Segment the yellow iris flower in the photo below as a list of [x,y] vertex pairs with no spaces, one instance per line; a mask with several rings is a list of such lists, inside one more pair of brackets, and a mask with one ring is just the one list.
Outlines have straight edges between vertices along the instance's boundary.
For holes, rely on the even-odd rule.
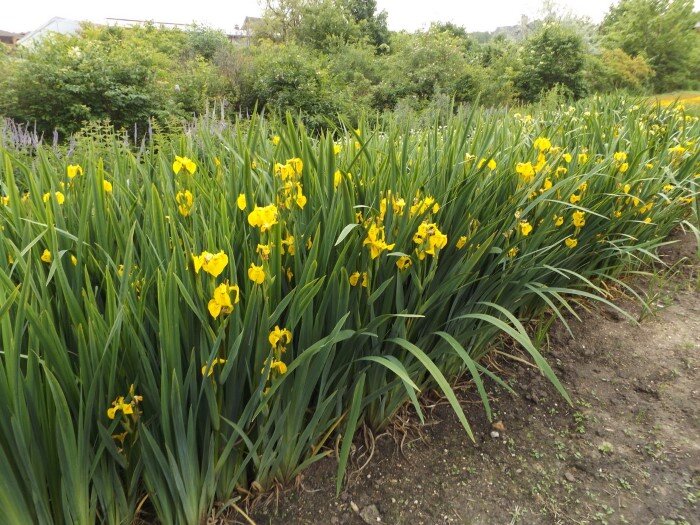
[[518,163],[516,166],[516,172],[522,179],[526,183],[530,183],[533,179],[535,175],[535,169],[531,162],[525,163]]
[[397,259],[396,264],[399,270],[404,271],[410,268],[412,264],[412,261],[410,257],[406,256],[402,256]]
[[394,248],[395,244],[386,244],[384,237],[384,228],[377,226],[373,223],[367,232],[367,236],[363,242],[363,245],[368,247],[370,251],[370,258],[375,259],[385,250],[390,250]]
[[212,299],[208,302],[208,308],[210,315],[216,319],[221,314],[228,314],[232,312],[234,305],[238,303],[240,299],[240,293],[238,285],[229,285],[226,283],[221,283],[214,291]]
[[210,365],[206,364],[202,366],[201,371],[202,375],[208,377],[212,376],[214,371],[214,367],[217,365],[223,365],[226,363],[226,359],[220,358],[215,358]]
[[533,143],[533,147],[540,152],[544,153],[551,149],[552,145],[549,139],[545,137],[538,137]]
[[284,352],[284,347],[292,342],[292,335],[291,331],[285,328],[281,329],[277,324],[274,329],[269,333],[268,339],[273,349],[281,348]]
[[577,238],[567,237],[564,241],[566,246],[571,249],[575,248],[577,246],[578,242]]
[[263,283],[265,279],[265,274],[263,266],[258,266],[253,263],[252,262],[248,270],[248,276],[250,280],[259,285]]
[[[54,194],[55,199],[58,204],[61,205],[65,202],[65,197],[63,193],[57,190]],[[48,192],[44,194],[42,198],[45,203],[49,201],[51,197],[51,194],[52,193]]]
[[67,174],[68,178],[72,180],[74,178],[78,175],[82,175],[83,173],[83,169],[80,165],[76,164],[77,165],[68,165],[67,168]]
[[194,199],[193,194],[188,190],[187,190],[177,192],[175,199],[178,206],[178,211],[182,216],[186,217],[190,214],[193,207]]
[[251,226],[258,227],[260,228],[261,232],[265,232],[278,222],[278,208],[273,204],[263,207],[255,206],[248,216],[248,221]]
[[191,175],[195,173],[197,166],[194,161],[193,161],[187,157],[176,156],[174,161],[172,165],[172,168],[175,174],[179,174],[183,168]]
[[229,260],[227,255],[222,251],[215,254],[205,251],[204,251],[199,255],[192,255],[195,273],[199,273],[200,269],[202,269],[214,277],[218,277],[223,271]]
[[533,228],[531,224],[527,221],[523,220],[519,224],[520,231],[523,236],[527,236],[532,232]]

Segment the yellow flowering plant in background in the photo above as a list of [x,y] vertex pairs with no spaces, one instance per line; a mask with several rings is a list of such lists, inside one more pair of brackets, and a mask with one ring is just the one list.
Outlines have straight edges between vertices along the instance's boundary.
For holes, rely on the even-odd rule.
[[441,232],[436,224],[423,222],[419,225],[417,230],[413,236],[413,242],[418,245],[415,249],[418,256],[419,260],[423,260],[426,255],[436,256],[436,250],[443,248],[447,245],[448,237]]
[[520,233],[525,237],[526,237],[532,232],[533,228],[531,224],[528,221],[522,220],[519,224]]
[[574,227],[579,228],[583,227],[585,224],[585,212],[579,210],[572,212],[572,222],[574,226]]
[[210,377],[214,374],[215,367],[218,365],[223,365],[226,363],[226,359],[220,358],[215,358],[210,364],[206,364],[201,367],[201,373],[203,376]]

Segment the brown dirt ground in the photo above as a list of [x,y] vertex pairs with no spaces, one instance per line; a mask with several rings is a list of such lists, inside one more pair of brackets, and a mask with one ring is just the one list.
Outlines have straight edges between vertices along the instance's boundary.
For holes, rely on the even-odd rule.
[[335,496],[335,459],[322,460],[307,471],[298,484],[255,508],[252,515],[257,524],[361,524],[368,523],[409,524],[604,524],[685,525],[700,524],[700,416],[698,371],[700,366],[700,272],[694,236],[678,234],[677,243],[662,249],[662,256],[674,268],[650,277],[633,280],[652,308],[644,314],[638,303],[617,293],[616,303],[642,320],[637,326],[609,307],[579,305],[580,322],[570,318],[573,339],[558,320],[549,329],[547,358],[575,402],[569,407],[539,372],[512,360],[494,362],[521,396],[515,397],[492,386],[490,393],[495,416],[506,428],[495,438],[474,389],[468,383],[459,388],[460,397],[477,439],[472,444],[449,407],[435,395],[424,400],[430,419],[420,430],[410,411],[398,417],[395,426],[411,430],[376,437],[373,457],[366,466],[369,436],[356,440],[349,481],[340,497]]

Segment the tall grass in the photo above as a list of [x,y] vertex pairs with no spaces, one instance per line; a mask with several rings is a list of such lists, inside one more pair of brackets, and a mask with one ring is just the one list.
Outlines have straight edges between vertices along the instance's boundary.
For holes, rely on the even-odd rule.
[[[199,523],[217,504],[291,480],[312,463],[335,452],[336,437],[341,436],[338,483],[342,483],[354,430],[363,422],[378,430],[408,401],[421,413],[417,395],[428,386],[443,390],[470,436],[470,426],[449,384],[462,373],[473,378],[490,418],[484,377],[509,387],[479,362],[500,333],[516,340],[567,400],[568,396],[522,325],[549,308],[565,322],[572,298],[608,301],[600,280],[611,279],[624,286],[619,274],[655,258],[654,251],[680,223],[696,231],[698,210],[698,118],[686,117],[680,108],[633,106],[618,99],[603,99],[523,116],[502,111],[462,110],[446,123],[415,130],[393,121],[360,123],[359,129],[314,137],[293,120],[246,120],[227,125],[204,119],[179,136],[159,135],[136,151],[118,136],[82,134],[67,151],[56,147],[14,148],[5,140],[1,155],[0,318],[0,507],[9,523],[128,523],[147,508],[162,523]],[[276,220],[258,209],[276,204]]]

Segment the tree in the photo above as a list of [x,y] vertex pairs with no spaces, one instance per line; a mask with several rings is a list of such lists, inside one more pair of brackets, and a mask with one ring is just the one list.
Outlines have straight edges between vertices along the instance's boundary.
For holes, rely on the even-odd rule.
[[388,46],[390,37],[387,22],[387,15],[386,11],[377,12],[377,7],[376,0],[344,0],[343,3],[351,14],[362,32],[369,42],[378,50],[384,50]]
[[527,39],[523,48],[522,65],[515,82],[524,101],[535,101],[542,92],[548,91],[558,86],[562,87],[568,95],[578,98],[585,94],[585,87],[583,75],[584,70],[585,56],[582,37],[571,28],[565,25],[556,23],[546,23],[540,30]]
[[700,38],[694,28],[699,18],[693,11],[694,4],[693,0],[622,0],[619,4],[612,7],[602,23],[600,30],[605,47],[612,49],[619,48],[632,57],[644,56],[654,72],[653,86],[657,92],[686,87],[693,79],[690,75],[697,65],[692,63],[698,55],[697,49],[700,44]]
[[229,41],[225,33],[219,30],[212,29],[205,26],[195,25],[187,32],[189,39],[189,48],[192,54],[196,56],[200,56],[207,60],[212,60],[216,54],[229,46]]
[[465,27],[457,25],[451,22],[433,22],[430,27],[431,31],[447,32],[462,41],[465,52],[469,53],[478,50],[478,42],[470,36]]
[[299,23],[292,33],[298,43],[308,46],[327,53],[333,48],[357,41],[360,35],[360,29],[348,9],[334,0],[317,0],[302,7]]
[[302,8],[309,3],[308,0],[266,0],[261,22],[255,25],[254,32],[255,40],[270,40],[276,42],[286,42],[292,39],[295,31],[301,22]]
[[362,30],[347,5],[339,0],[267,0],[262,22],[256,27],[255,35],[257,40],[266,39],[275,42],[298,43],[327,53],[332,49],[360,39],[362,34]]

